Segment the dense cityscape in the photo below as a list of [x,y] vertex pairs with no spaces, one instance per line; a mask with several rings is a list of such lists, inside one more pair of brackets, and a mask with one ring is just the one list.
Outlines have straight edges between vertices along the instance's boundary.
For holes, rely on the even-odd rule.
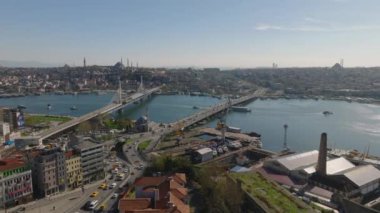
[[303,1],[295,0],[251,0],[247,1],[215,0],[191,1],[164,0],[56,1],[36,0],[32,1],[2,1],[0,11],[0,212],[9,213],[249,213],[297,213],[301,212],[332,213],[380,213],[380,65],[378,60],[380,28],[379,2],[375,0],[358,1],[346,0]]

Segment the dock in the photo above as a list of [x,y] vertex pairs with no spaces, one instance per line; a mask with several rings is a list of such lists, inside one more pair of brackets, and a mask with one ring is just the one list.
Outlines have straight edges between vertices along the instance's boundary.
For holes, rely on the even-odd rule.
[[[237,140],[242,141],[240,142],[245,142],[256,145],[257,147],[261,147],[262,144],[260,138],[258,137],[254,137],[241,133],[225,132],[225,137],[230,139]],[[204,128],[199,131],[204,134],[207,134],[215,136],[222,136],[222,132],[213,128]]]

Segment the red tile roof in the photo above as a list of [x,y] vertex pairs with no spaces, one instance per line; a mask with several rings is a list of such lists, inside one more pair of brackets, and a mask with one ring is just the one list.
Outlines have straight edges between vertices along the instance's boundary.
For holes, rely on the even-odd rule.
[[174,193],[169,192],[170,200],[169,202],[173,204],[176,209],[181,213],[190,213],[190,209],[189,205],[185,204],[183,201],[173,194]]
[[120,213],[131,212],[129,211],[140,210],[148,209],[151,203],[151,199],[149,198],[137,198],[133,199],[123,198],[119,200],[119,206],[118,204],[119,211]]
[[26,166],[25,165],[25,161],[23,159],[19,158],[6,158],[8,159],[4,159],[0,160],[0,171],[4,171],[18,168]]
[[137,186],[144,186],[142,187],[151,186],[158,186],[166,180],[168,178],[165,176],[162,176],[158,177],[143,177],[136,179],[134,185]]
[[176,180],[179,184],[184,185],[185,185],[187,181],[186,180],[186,174],[184,173],[176,173],[172,176],[174,180]]
[[144,177],[136,179],[135,186],[143,187],[142,191],[149,191],[153,190],[151,187],[158,191],[158,195],[156,198],[154,205],[156,209],[150,209],[151,205],[150,207],[145,200],[145,209],[144,206],[144,201],[140,199],[149,199],[149,205],[150,203],[150,198],[142,198],[132,199],[122,198],[119,202],[119,211],[122,213],[141,213],[145,212],[150,213],[190,213],[190,207],[184,201],[188,194],[188,190],[184,186],[186,183],[186,175],[183,173],[177,173],[172,176],[168,177],[167,176],[153,177]]

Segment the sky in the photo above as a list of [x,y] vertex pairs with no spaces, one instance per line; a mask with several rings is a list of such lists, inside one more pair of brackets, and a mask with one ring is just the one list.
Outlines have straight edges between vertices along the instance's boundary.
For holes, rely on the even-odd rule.
[[380,66],[380,0],[163,0],[0,0],[0,61],[37,62],[52,65],[81,65],[85,56],[88,65],[113,65],[123,57],[124,64],[127,59],[146,67],[223,67],[234,68],[257,67],[270,67],[274,61],[280,67],[296,67],[331,66],[343,58],[345,67],[366,66]]

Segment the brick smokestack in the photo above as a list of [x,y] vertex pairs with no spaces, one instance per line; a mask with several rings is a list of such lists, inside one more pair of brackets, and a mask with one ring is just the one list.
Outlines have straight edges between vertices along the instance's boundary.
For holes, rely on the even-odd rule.
[[316,169],[318,174],[322,175],[326,175],[326,170],[327,152],[327,135],[326,133],[322,133],[321,136],[319,152],[318,159],[317,169]]

